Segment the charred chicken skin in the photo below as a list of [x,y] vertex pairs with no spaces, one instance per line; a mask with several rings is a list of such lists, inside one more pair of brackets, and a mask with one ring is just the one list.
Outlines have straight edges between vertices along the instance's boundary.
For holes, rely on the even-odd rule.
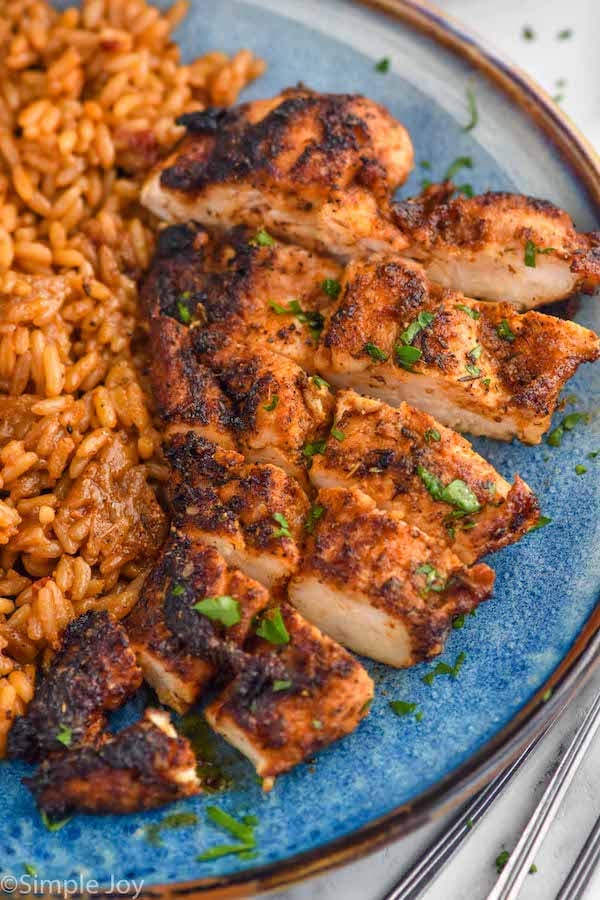
[[75,810],[95,814],[103,813],[124,814],[157,807],[197,794],[201,789],[196,773],[196,759],[188,741],[178,735],[170,722],[168,714],[161,710],[148,708],[142,720],[125,729],[115,736],[106,736],[99,746],[81,746],[70,752],[54,753],[44,760],[37,772],[25,782],[32,792],[41,810],[51,817],[61,817]]
[[373,682],[361,665],[345,650],[307,621],[286,602],[265,616],[279,616],[278,645],[258,637],[250,647],[247,661],[231,684],[205,710],[206,719],[214,729],[251,760],[263,781],[264,788],[269,789],[275,776],[286,771],[315,752],[354,730],[367,712],[374,690]]
[[521,195],[493,192],[469,198],[461,195],[453,197],[454,189],[450,183],[430,187],[422,196],[394,205],[394,220],[410,243],[403,253],[422,262],[430,278],[443,286],[476,298],[509,302],[519,309],[525,310],[565,298],[578,291],[593,293],[600,283],[600,232],[578,233],[567,213],[547,201]]
[[[131,644],[147,682],[155,689],[160,700],[180,712],[185,712],[201,695],[203,690],[219,671],[228,667],[232,650],[241,646],[248,635],[252,620],[271,600],[265,588],[228,566],[225,560],[214,548],[190,538],[185,534],[185,521],[181,531],[173,530],[144,586],[140,600],[125,623]],[[227,597],[232,625],[226,627],[216,619],[211,619],[192,607],[206,599]]]
[[344,257],[388,246],[400,249],[407,243],[389,217],[389,198],[395,188],[405,180],[413,165],[413,149],[407,132],[383,107],[361,96],[324,94],[301,88],[286,91],[272,99],[246,103],[232,109],[210,109],[187,115],[178,120],[187,127],[187,134],[171,156],[148,181],[142,191],[142,202],[153,212],[168,222],[194,221],[221,229],[243,224],[256,229],[263,229],[296,243]]
[[420,265],[386,255],[352,262],[347,268],[337,304],[328,318],[317,355],[318,371],[335,386],[353,388],[397,406],[403,400],[435,416],[441,423],[462,431],[508,440],[515,436],[527,443],[538,443],[549,426],[562,388],[581,363],[595,361],[600,354],[600,342],[595,334],[582,326],[534,311],[519,316],[509,304],[478,302],[430,281]]
[[53,751],[64,750],[65,742],[72,747],[100,742],[106,723],[106,713],[119,707],[138,689],[142,681],[142,673],[137,664],[125,631],[121,625],[112,622],[106,612],[89,611],[71,622],[65,632],[61,648],[52,661],[49,671],[41,681],[25,715],[16,719],[8,738],[8,753],[10,757],[34,761]]
[[408,667],[440,653],[454,617],[472,610],[491,593],[495,575],[484,563],[467,569],[452,552],[413,525],[408,525],[397,513],[377,509],[374,500],[356,489],[330,488],[319,492],[315,503],[321,513],[315,525],[299,569],[290,586],[290,600],[303,615],[340,643],[361,654],[396,667]]
[[331,434],[319,454],[313,455],[310,479],[318,488],[346,487],[358,489],[374,499],[378,508],[395,511],[408,525],[416,526],[432,538],[451,549],[463,562],[470,564],[485,555],[519,540],[539,519],[539,507],[536,497],[524,481],[517,476],[512,486],[488,463],[474,451],[469,442],[428,415],[403,403],[396,409],[380,401],[365,397],[351,391],[342,391],[337,394],[335,412],[336,430],[345,437],[342,442]]

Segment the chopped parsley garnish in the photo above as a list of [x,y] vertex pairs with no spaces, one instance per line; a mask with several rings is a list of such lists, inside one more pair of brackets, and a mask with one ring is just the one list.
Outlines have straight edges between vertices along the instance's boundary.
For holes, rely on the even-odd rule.
[[317,523],[321,518],[325,511],[324,507],[319,505],[313,505],[309,511],[307,519],[305,523],[305,529],[309,534],[313,534]]
[[535,524],[530,527],[529,530],[530,532],[538,530],[544,527],[552,522],[552,518],[542,515]]
[[174,585],[171,591],[171,595],[175,597],[181,596],[185,594],[185,590],[184,586],[180,584],[175,584],[177,585]]
[[428,188],[432,185],[433,182],[429,179],[422,179],[420,183],[421,184],[421,188],[424,190]]
[[36,877],[37,876],[37,872],[36,867],[29,863],[23,863],[23,868],[26,874],[32,877]]
[[273,246],[276,242],[274,238],[262,227],[257,233],[255,237],[250,242],[251,245],[266,247],[269,246]]
[[531,41],[535,39],[535,33],[534,29],[530,26],[524,26],[522,29],[522,36],[524,40]]
[[71,816],[58,820],[51,820],[45,811],[41,809],[40,814],[41,820],[46,829],[51,832],[56,832],[63,828],[72,818]]
[[327,278],[322,281],[321,286],[322,290],[330,297],[335,300],[338,297],[341,290],[341,285],[338,279]]
[[593,460],[597,458],[600,454],[600,450],[595,450],[597,451],[592,451],[587,454],[587,458],[591,460]]
[[196,814],[189,812],[180,812],[167,815],[159,822],[148,825],[145,829],[145,835],[148,842],[154,846],[162,846],[161,831],[186,827],[191,827],[198,824],[198,818]]
[[64,724],[61,724],[59,730],[56,735],[56,740],[66,747],[70,747],[72,742],[73,736],[72,729],[68,726]]
[[292,535],[289,528],[289,524],[285,516],[281,513],[275,512],[272,517],[280,527],[273,532],[273,536],[277,538],[281,537],[292,538]]
[[497,857],[495,861],[496,868],[498,873],[501,873],[505,867],[510,855],[509,851],[503,850]]
[[419,166],[423,169],[427,170],[431,170],[432,167],[430,161],[426,160],[422,160],[419,162]]
[[453,629],[458,630],[463,629],[465,622],[465,612],[456,617],[453,621],[452,625]]
[[290,300],[287,307],[272,300],[268,303],[275,313],[279,315],[294,315],[299,322],[307,325],[311,333],[313,339],[317,340],[324,326],[324,317],[319,311],[311,311],[307,312],[303,310],[298,300]]
[[426,488],[433,498],[447,503],[469,514],[478,512],[481,507],[477,497],[469,486],[463,480],[455,479],[445,486],[441,480],[422,466],[418,466],[417,471]]
[[470,183],[463,183],[455,186],[457,192],[461,193],[467,197],[472,198],[475,194],[473,187]]
[[544,693],[541,698],[544,703],[548,702],[548,701],[551,697],[553,692],[552,688],[548,688]]
[[422,352],[419,348],[407,345],[396,345],[395,350],[396,357],[401,367],[409,371],[413,371],[413,365],[422,357]]
[[235,854],[245,858],[251,858],[247,855],[253,849],[254,845],[238,844],[224,844],[208,849],[196,857],[196,861],[201,862],[221,858],[225,856]]
[[474,827],[474,823],[472,819],[473,818],[468,817],[465,823],[466,828],[470,830]]
[[307,443],[304,447],[302,451],[303,455],[310,460],[315,455],[321,455],[325,453],[327,441],[321,440]]
[[389,57],[383,57],[375,64],[374,68],[377,72],[384,73],[389,72],[391,63]]
[[183,324],[189,324],[192,318],[192,314],[183,299],[178,299],[176,303],[178,317],[180,322]]
[[256,840],[254,832],[256,821],[254,817],[247,817],[241,822],[217,806],[209,806],[206,811],[207,817],[213,824],[237,838],[241,843],[235,844],[225,844],[210,848],[197,857],[197,861],[203,861],[215,859],[232,854],[238,854],[244,858],[250,858],[256,846]]
[[423,677],[422,680],[425,684],[431,685],[436,677],[444,675],[448,675],[455,679],[456,679],[466,659],[466,655],[464,651],[461,651],[457,657],[453,666],[444,662],[438,662],[433,670]]
[[264,404],[263,407],[264,410],[269,412],[275,410],[278,405],[279,401],[279,395],[275,394],[268,403]]
[[559,31],[557,35],[557,39],[562,41],[567,40],[571,38],[573,34],[572,28],[566,28]]
[[221,595],[213,597],[207,597],[194,604],[192,608],[211,620],[219,622],[225,626],[230,627],[240,622],[241,618],[238,601],[229,595]]
[[471,157],[461,156],[456,159],[449,167],[443,177],[444,181],[452,180],[454,175],[463,168],[473,169],[473,161]]
[[256,634],[271,643],[277,645],[287,644],[290,640],[290,636],[283,620],[280,607],[276,607],[270,610],[264,615],[260,624],[256,630]]
[[535,863],[532,863],[529,870],[529,874],[536,874],[538,871],[538,869]]
[[476,366],[471,364],[466,364],[465,369],[470,377],[474,379],[479,378],[482,374],[480,369]]
[[445,589],[446,585],[446,581],[438,570],[430,564],[423,564],[417,567],[416,572],[426,576],[426,585],[424,590],[425,594],[431,591],[439,593]]
[[209,820],[218,827],[226,831],[244,843],[254,845],[255,841],[253,830],[253,826],[239,821],[218,806],[208,806],[206,810],[206,815]]
[[427,444],[434,442],[438,442],[442,439],[440,433],[437,429],[433,428],[425,431],[424,435],[424,439]]
[[371,342],[367,342],[364,346],[365,350],[373,360],[378,361],[386,361],[388,358],[388,354]]
[[537,255],[543,255],[556,252],[556,248],[551,247],[543,248],[536,245],[530,238],[525,244],[524,259],[525,265],[528,267],[536,267],[536,261]]
[[397,716],[404,717],[415,713],[415,721],[421,721],[423,715],[421,711],[417,710],[417,704],[401,700],[389,701],[389,706]]
[[273,692],[279,692],[287,690],[292,686],[292,680],[274,680],[272,688]]
[[565,431],[571,431],[582,421],[588,420],[585,413],[573,412],[564,417],[560,424],[547,436],[547,443],[551,446],[560,448]]
[[500,338],[509,342],[514,342],[516,335],[513,333],[507,320],[504,317],[498,325],[496,329],[497,333]]
[[470,115],[470,119],[466,126],[464,126],[462,130],[466,132],[471,131],[477,125],[479,118],[475,95],[471,88],[466,88],[466,94],[467,102]]
[[481,345],[477,344],[466,354],[473,362],[477,360],[481,355],[482,351]]
[[423,311],[418,314],[416,319],[412,321],[404,332],[400,336],[401,343],[407,346],[411,344],[419,333],[433,322],[434,316],[431,312]]
[[464,304],[456,304],[455,308],[465,313],[474,320],[478,320],[481,314],[480,312]]
[[323,724],[321,720],[315,719],[312,720],[312,725],[316,730],[320,730],[323,728]]
[[347,438],[344,432],[336,426],[333,426],[330,433],[337,441],[342,442]]
[[586,466],[581,464],[577,464],[574,470],[577,475],[581,475],[585,474],[588,470]]
[[330,384],[324,379],[318,375],[311,375],[311,379],[317,387],[330,389]]

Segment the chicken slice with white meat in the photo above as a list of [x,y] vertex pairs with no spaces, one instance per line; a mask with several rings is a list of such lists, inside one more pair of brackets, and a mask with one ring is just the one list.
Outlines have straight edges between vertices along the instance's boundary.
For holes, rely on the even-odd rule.
[[[270,597],[264,587],[231,567],[213,547],[191,539],[186,535],[184,521],[182,532],[172,531],[144,585],[138,602],[124,623],[134,652],[145,679],[155,690],[160,701],[181,713],[186,711],[201,695],[206,686],[220,669],[226,668],[231,649],[242,646],[248,634],[253,617],[267,605]],[[208,615],[193,607],[202,602]],[[188,639],[192,631],[190,624],[194,625],[192,642]]]
[[194,540],[199,540],[216,548],[228,562],[270,589],[281,588],[297,566],[309,504],[307,497],[297,482],[276,465],[246,463],[242,455],[221,448],[193,434],[175,436],[166,452],[172,467],[170,498],[174,524]]
[[304,88],[294,88],[268,100],[253,101],[230,109],[211,109],[187,114],[178,120],[189,129],[173,153],[146,182],[142,192],[142,202],[157,215],[169,222],[194,221],[224,230],[243,223],[261,232],[261,229],[312,249],[324,250],[342,258],[383,248],[402,249],[407,242],[389,218],[389,199],[397,186],[404,182],[413,165],[413,148],[406,129],[379,104],[358,95],[321,94]]
[[520,316],[510,304],[478,302],[430,281],[420,264],[385,255],[348,264],[336,308],[328,318],[317,354],[317,370],[336,387],[348,387],[398,406],[403,400],[435,416],[444,426],[508,441],[515,436],[527,443],[538,444],[550,424],[562,388],[581,363],[594,361],[600,354],[600,341],[593,332],[573,322],[531,311]]
[[565,298],[578,291],[593,293],[600,283],[600,232],[578,233],[568,214],[547,201],[516,194],[492,192],[472,197],[452,196],[454,188],[451,184],[433,185],[419,197],[395,204],[394,220],[410,244],[402,253],[421,261],[430,278],[443,286],[483,300],[509,302],[519,309],[525,310]]
[[257,637],[239,674],[205,710],[207,721],[225,739],[251,760],[267,791],[272,787],[274,778],[339,738],[351,733],[367,713],[374,691],[373,682],[363,667],[349,653],[307,621],[286,602],[265,613],[257,627]]
[[319,491],[313,509],[313,528],[299,569],[291,581],[289,592],[290,600],[302,614],[337,641],[358,653],[395,667],[408,667],[440,653],[454,617],[472,610],[491,594],[495,574],[485,563],[466,568],[452,551],[413,525],[408,525],[397,513],[377,509],[374,500],[358,490],[332,488]]
[[539,520],[539,507],[536,497],[526,483],[517,475],[512,486],[487,462],[475,452],[469,442],[428,415],[402,402],[397,410],[380,401],[362,396],[350,391],[343,391],[336,396],[335,431],[312,457],[310,480],[319,488],[343,487],[360,489],[374,499],[378,507],[395,512],[410,525],[415,525],[436,541],[450,548],[467,565],[485,555],[517,541]]

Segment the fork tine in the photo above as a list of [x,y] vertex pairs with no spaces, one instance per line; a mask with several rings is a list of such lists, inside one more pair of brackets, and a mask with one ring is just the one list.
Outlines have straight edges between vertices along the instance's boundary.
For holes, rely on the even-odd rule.
[[600,693],[594,701],[561,760],[541,799],[496,884],[488,896],[487,900],[516,900],[536,853],[543,841],[556,815],[558,809],[600,725]]
[[600,815],[588,837],[577,859],[565,880],[558,894],[558,900],[580,900],[583,895],[600,860]]

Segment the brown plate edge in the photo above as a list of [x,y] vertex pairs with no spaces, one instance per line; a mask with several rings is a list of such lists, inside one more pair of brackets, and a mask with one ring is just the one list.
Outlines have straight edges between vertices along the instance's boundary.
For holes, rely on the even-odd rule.
[[[547,681],[513,719],[467,762],[420,796],[361,828],[329,843],[285,860],[233,874],[173,884],[157,885],[143,890],[140,897],[167,900],[198,897],[225,900],[271,891],[357,860],[408,834],[416,828],[439,817],[465,801],[517,757],[524,747],[546,728],[587,680],[600,661],[600,608],[598,604],[568,653]],[[503,59],[492,47],[431,4],[417,0],[354,0],[400,20],[467,60],[506,94],[540,127],[584,186],[592,202],[600,209],[600,158],[580,131],[537,83],[517,67]],[[542,699],[552,692],[547,703]],[[96,897],[113,896],[100,893]]]

